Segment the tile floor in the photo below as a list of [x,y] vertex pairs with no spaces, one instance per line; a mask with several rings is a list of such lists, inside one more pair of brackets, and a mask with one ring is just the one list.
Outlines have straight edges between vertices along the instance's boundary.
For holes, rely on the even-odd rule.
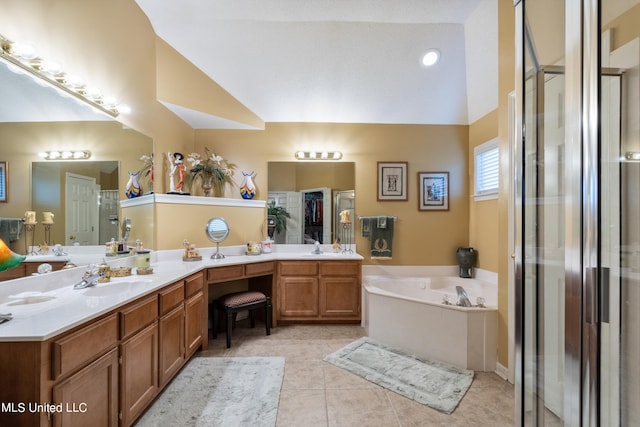
[[382,426],[487,426],[496,427],[513,425],[514,392],[511,384],[492,373],[476,373],[473,383],[458,407],[451,415],[446,415],[383,388],[323,361],[324,356],[339,349],[365,333],[359,325],[306,325],[282,326],[272,329],[272,336],[265,336],[264,325],[258,324],[255,329],[248,328],[244,321],[239,321],[233,334],[231,348],[226,350],[224,333],[219,334],[217,340],[211,340],[207,352],[197,354],[204,356],[281,356],[285,358],[285,370],[277,417],[277,427],[355,426],[359,427]]

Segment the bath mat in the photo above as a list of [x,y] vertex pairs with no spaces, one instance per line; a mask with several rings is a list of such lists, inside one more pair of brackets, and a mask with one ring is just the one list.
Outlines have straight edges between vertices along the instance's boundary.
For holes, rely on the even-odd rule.
[[422,404],[427,405],[441,412],[448,414],[453,412],[473,381],[474,371],[460,369],[407,354],[403,351],[386,346],[368,337],[363,337],[353,342],[334,353],[326,356],[324,360],[336,366],[344,369],[372,382]]
[[284,357],[196,357],[191,360],[166,388],[148,410],[135,425],[137,427],[168,426],[275,426],[280,392],[284,370]]

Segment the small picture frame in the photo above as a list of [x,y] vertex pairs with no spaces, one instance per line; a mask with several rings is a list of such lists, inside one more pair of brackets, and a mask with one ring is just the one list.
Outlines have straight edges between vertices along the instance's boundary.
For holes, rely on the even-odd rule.
[[9,197],[8,196],[9,186],[8,163],[5,161],[0,161],[0,202],[8,202]]
[[405,201],[408,199],[407,190],[408,178],[407,180],[408,166],[408,162],[377,162],[377,201]]
[[449,172],[418,172],[419,205],[418,207],[419,211],[449,210]]

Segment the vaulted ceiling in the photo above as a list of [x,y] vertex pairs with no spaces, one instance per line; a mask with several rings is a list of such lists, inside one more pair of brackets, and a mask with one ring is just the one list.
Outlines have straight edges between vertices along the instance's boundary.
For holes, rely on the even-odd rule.
[[[136,0],[151,22],[156,34],[266,122],[310,122],[428,124],[468,124],[497,107],[497,0],[307,0],[303,2],[299,0]],[[220,121],[185,106],[167,105],[194,128],[220,127]],[[431,47],[441,51],[440,63],[428,69],[420,64],[421,56]]]

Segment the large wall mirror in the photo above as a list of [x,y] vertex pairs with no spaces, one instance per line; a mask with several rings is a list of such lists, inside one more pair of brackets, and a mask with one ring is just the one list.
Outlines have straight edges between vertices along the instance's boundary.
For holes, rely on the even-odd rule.
[[[151,138],[124,126],[114,119],[69,96],[63,96],[55,89],[37,82],[33,77],[0,60],[0,132],[3,149],[3,159],[10,158],[14,169],[23,165],[32,174],[21,179],[20,190],[31,194],[31,200],[24,201],[24,210],[36,211],[40,223],[42,212],[52,212],[55,216],[48,243],[67,245],[103,245],[112,238],[118,239],[119,224],[122,220],[119,201],[125,198],[123,188],[128,178],[128,171],[135,172],[145,165],[140,159],[141,155],[153,154],[153,142]],[[50,161],[38,158],[38,152],[56,149],[89,150],[93,156],[88,160]],[[95,193],[90,200],[70,200],[68,188],[80,183]],[[78,205],[88,204],[92,214],[80,227],[89,235],[79,235],[68,227],[72,224],[78,227]],[[44,227],[36,226],[34,241],[36,245],[44,243]],[[132,224],[133,228],[154,227],[150,224]],[[153,249],[154,242],[146,241],[145,246]],[[76,203],[76,213],[68,207]]]
[[344,231],[340,227],[340,211],[349,210],[352,217],[355,221],[355,163],[351,162],[268,162],[268,206],[282,207],[291,216],[286,219],[286,228],[273,236],[276,243],[301,244],[312,244],[317,241],[323,244],[332,244],[336,239],[353,242],[353,226],[349,230],[350,236],[343,235]]

